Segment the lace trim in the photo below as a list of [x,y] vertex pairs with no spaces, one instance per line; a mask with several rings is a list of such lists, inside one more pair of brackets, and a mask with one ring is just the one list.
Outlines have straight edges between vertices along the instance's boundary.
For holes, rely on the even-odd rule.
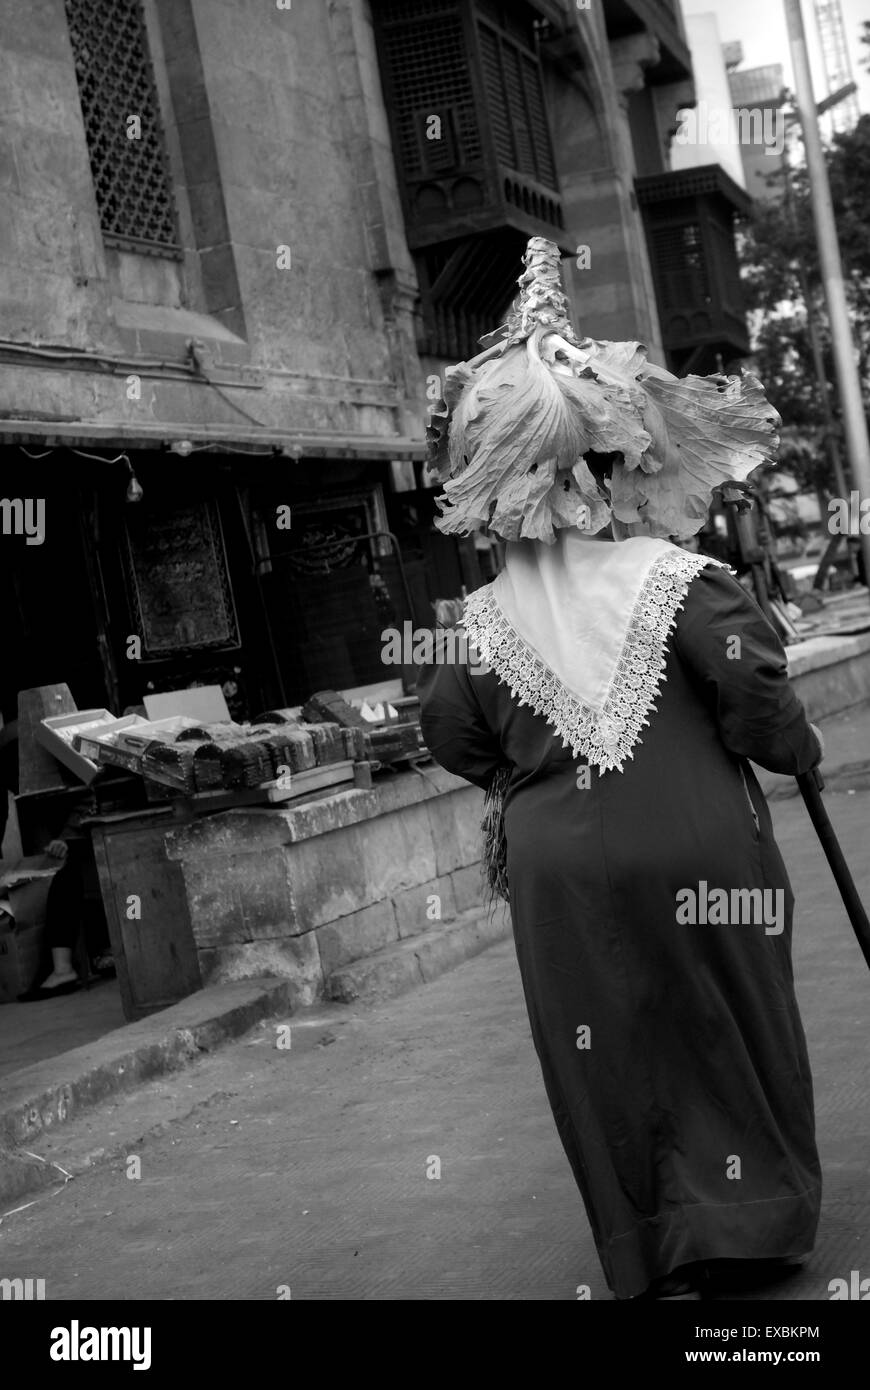
[[630,620],[627,635],[602,709],[598,711],[572,694],[513,627],[496,602],[490,584],[467,598],[462,621],[469,641],[519,702],[542,714],[574,756],[583,756],[602,773],[609,770],[623,771],[624,759],[631,758],[642,728],[648,724],[664,679],[667,641],[686,598],[690,582],[708,565],[729,568],[720,561],[690,552],[666,553],[655,561],[644,582]]

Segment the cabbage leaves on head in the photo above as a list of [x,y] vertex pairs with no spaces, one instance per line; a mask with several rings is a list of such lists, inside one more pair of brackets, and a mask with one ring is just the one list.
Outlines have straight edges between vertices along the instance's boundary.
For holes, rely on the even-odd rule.
[[[557,284],[559,248],[533,237],[524,259],[528,268],[520,281],[523,292],[500,341],[475,360],[446,369],[443,397],[429,424],[430,469],[444,485],[438,526],[443,532],[463,534],[483,527],[510,541],[526,538],[554,542],[556,530],[583,522],[584,530],[599,531],[613,518],[636,534],[688,538],[703,527],[715,487],[729,481],[742,481],[758,466],[774,461],[780,420],[753,375],[678,378],[649,362],[642,344],[577,341],[567,320],[564,296]],[[597,482],[583,458],[589,453],[619,455],[609,480]]]

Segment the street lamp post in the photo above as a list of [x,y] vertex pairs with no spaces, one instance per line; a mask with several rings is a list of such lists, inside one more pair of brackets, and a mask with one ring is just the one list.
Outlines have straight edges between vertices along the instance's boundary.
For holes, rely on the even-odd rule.
[[[854,342],[850,324],[837,234],[827,170],[819,129],[800,0],[784,0],[795,82],[797,104],[804,136],[813,212],[831,333],[847,452],[853,481],[862,502],[865,498],[870,508],[870,445]],[[870,535],[859,534],[867,580],[870,586]]]

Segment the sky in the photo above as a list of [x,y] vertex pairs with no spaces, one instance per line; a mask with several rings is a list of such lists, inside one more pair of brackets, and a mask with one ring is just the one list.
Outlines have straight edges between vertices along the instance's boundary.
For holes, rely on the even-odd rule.
[[[685,15],[715,13],[722,42],[741,41],[744,51],[743,69],[775,63],[784,65],[786,85],[794,89],[783,0],[680,0]],[[860,66],[861,59],[870,55],[859,42],[863,21],[870,21],[870,0],[840,0],[854,78],[858,84],[858,100],[863,113],[870,113],[870,72]],[[813,0],[802,0],[803,16],[813,68],[815,94],[818,101],[827,94],[816,26]]]

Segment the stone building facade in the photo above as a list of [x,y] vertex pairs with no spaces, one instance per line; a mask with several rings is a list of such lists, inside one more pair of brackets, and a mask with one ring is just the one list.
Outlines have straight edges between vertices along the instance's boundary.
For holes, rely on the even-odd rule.
[[[6,0],[0,13],[0,308],[0,440],[6,498],[45,500],[45,537],[17,535],[13,513],[0,541],[0,578],[17,658],[0,693],[6,720],[21,686],[64,679],[79,703],[125,708],[150,690],[210,679],[235,688],[239,713],[298,700],[318,685],[357,689],[381,678],[377,633],[390,621],[432,622],[432,603],[481,582],[480,549],[433,531],[434,491],[423,476],[424,428],[432,381],[478,332],[495,327],[512,299],[525,237],[548,234],[563,246],[566,281],[582,330],[596,337],[641,338],[660,362],[668,355],[657,305],[682,268],[655,270],[648,203],[636,189],[652,180],[655,211],[667,210],[668,146],[678,107],[692,101],[691,68],[677,0],[281,0]],[[421,179],[411,143],[434,114],[446,127]],[[694,214],[682,191],[667,232]],[[143,640],[143,662],[126,659],[131,634]],[[57,623],[58,584],[67,596],[64,624]]]
[[[667,155],[678,108],[693,101],[691,64],[676,0],[62,0],[3,0],[0,20],[0,724],[15,720],[19,690],[65,684],[79,709],[139,709],[146,694],[219,684],[234,718],[299,704],[315,689],[394,693],[411,673],[383,664],[383,629],[433,625],[433,604],[478,586],[494,562],[484,539],[443,537],[434,527],[436,491],[424,476],[426,415],[445,364],[469,355],[509,309],[528,236],[557,240],[579,329],[597,338],[642,339],[654,360],[709,370],[742,347],[722,266],[735,270],[727,189],[714,169],[674,175]],[[505,930],[481,918],[476,839],[480,793],[433,769],[288,810],[226,811],[166,836],[147,815],[147,849],[124,860],[177,905],[160,913],[167,951],[187,939],[197,984],[263,972],[295,977],[300,1002],[355,994],[354,961],[396,948],[390,968],[424,978]],[[122,934],[127,877],[120,875],[117,903],[103,883],[103,910]],[[29,853],[26,796],[67,791],[19,786],[19,848]],[[148,987],[159,966],[152,938],[136,947]],[[434,929],[424,908],[436,898],[442,914]]]

